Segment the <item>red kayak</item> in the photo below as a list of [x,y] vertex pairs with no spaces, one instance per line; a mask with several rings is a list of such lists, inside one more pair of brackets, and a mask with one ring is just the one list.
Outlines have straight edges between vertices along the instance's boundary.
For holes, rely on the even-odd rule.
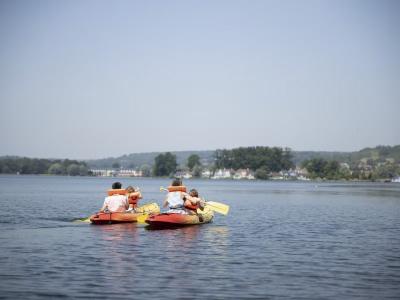
[[159,213],[160,211],[159,206],[155,203],[149,203],[151,204],[146,204],[138,208],[133,212],[112,212],[114,213],[106,212],[100,212],[95,214],[90,217],[90,223],[97,225],[109,224],[122,223],[130,223],[137,222],[139,217],[140,218],[144,216],[145,219],[150,213]]
[[190,215],[189,214],[171,213],[166,213],[151,215],[144,221],[149,225],[149,228],[158,229],[169,228],[173,228],[186,226],[203,224],[211,222],[213,218],[213,212],[205,208],[203,212],[198,210],[198,214],[194,214]]

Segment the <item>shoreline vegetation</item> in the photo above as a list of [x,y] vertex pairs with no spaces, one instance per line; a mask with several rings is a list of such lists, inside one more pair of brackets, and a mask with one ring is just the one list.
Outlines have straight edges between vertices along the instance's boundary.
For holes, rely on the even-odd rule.
[[0,157],[0,174],[22,174],[84,176],[146,177],[170,177],[220,179],[301,180],[316,180],[400,182],[400,145],[395,146],[378,146],[374,148],[368,148],[355,152],[296,152],[288,148],[272,147],[244,147],[211,151],[190,151],[134,154],[126,155],[116,158],[83,161],[64,159],[44,159],[10,156]]

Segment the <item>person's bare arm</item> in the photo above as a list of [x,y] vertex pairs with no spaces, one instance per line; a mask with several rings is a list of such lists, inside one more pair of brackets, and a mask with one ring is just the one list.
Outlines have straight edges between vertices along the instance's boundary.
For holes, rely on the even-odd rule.
[[168,197],[166,197],[163,202],[162,208],[163,207],[164,208],[168,206],[168,200],[167,202]]
[[107,207],[107,204],[105,200],[102,207],[101,206],[100,212],[104,212]]

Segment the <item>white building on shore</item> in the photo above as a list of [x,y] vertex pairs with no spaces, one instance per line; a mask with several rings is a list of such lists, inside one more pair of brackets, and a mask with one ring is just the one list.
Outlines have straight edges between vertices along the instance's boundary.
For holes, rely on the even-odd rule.
[[119,170],[109,169],[94,169],[90,170],[94,176],[107,177],[117,177],[115,176],[124,177],[142,177],[142,171],[138,170],[130,169],[123,169]]
[[232,174],[230,170],[228,169],[218,169],[211,178],[212,179],[230,179],[232,176]]

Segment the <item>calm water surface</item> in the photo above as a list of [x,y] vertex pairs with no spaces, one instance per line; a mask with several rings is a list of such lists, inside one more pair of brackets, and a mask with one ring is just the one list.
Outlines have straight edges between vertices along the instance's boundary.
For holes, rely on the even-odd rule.
[[[400,184],[268,182],[211,181],[186,180],[188,188],[197,187],[204,197],[231,205],[229,216],[216,215],[213,223],[173,230],[149,231],[143,225],[127,224],[97,226],[73,222],[77,218],[86,217],[100,208],[107,189],[114,179],[34,176],[0,176],[0,225],[0,299],[82,298],[157,299],[246,299],[400,299]],[[160,185],[168,186],[169,180],[151,179],[120,179],[125,185],[133,185],[142,187],[144,198],[141,203],[156,202],[160,204],[164,195],[158,192]]]

